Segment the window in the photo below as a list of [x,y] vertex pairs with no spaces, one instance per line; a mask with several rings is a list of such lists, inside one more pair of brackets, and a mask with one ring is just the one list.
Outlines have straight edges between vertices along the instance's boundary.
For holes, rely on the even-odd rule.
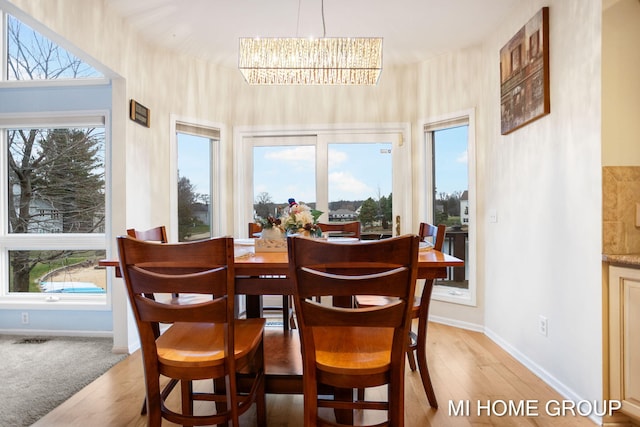
[[[274,131],[269,135],[251,135],[252,130],[241,136],[242,146],[238,156],[241,163],[238,167],[242,172],[237,183],[240,204],[251,203],[247,209],[239,208],[247,222],[263,219],[267,215],[280,215],[289,198],[293,198],[323,212],[320,220],[333,222],[357,220],[361,222],[362,237],[374,239],[399,234],[411,228],[410,207],[411,186],[409,169],[402,166],[409,163],[409,144],[403,144],[406,129],[382,126],[378,129],[360,129],[303,131],[288,135]],[[238,234],[243,236],[246,223]],[[403,190],[394,192],[394,187]]]
[[426,195],[431,193],[432,197],[424,201],[426,206],[426,217],[435,224],[445,224],[447,228],[443,251],[465,261],[465,267],[450,268],[447,279],[438,279],[435,284],[433,298],[467,304],[475,305],[475,279],[472,273],[475,269],[474,246],[474,189],[473,170],[475,170],[473,136],[473,114],[469,113],[461,116],[456,115],[436,120],[424,125],[425,145],[425,163],[427,172],[425,178]]
[[23,294],[47,294],[48,300],[59,294],[106,294],[107,284],[105,271],[96,269],[98,260],[105,257],[105,131],[103,118],[80,118],[79,121],[94,121],[96,126],[10,127],[2,129],[0,140],[4,162],[2,169],[6,171],[3,179],[6,190],[3,202],[6,221],[0,228],[5,231],[0,236],[2,265],[6,266],[7,286],[2,290],[2,295]]
[[253,148],[253,182],[254,202],[253,207],[255,220],[265,219],[269,216],[278,217],[282,215],[282,209],[287,206],[288,198],[294,198],[298,202],[303,202],[312,208],[317,208],[316,181],[316,150],[314,137],[294,137],[290,138],[267,138],[260,141],[256,139]]
[[[18,18],[0,11],[2,30],[0,50],[3,60],[0,78],[4,83],[0,89],[0,187],[0,302],[11,308],[16,304],[33,306],[38,310],[45,308],[110,309],[110,288],[105,269],[96,268],[99,259],[105,258],[107,245],[105,230],[109,227],[107,199],[109,166],[106,148],[109,144],[108,112],[111,107],[111,88],[103,74],[53,40],[56,36],[34,22],[33,28]],[[58,300],[61,304],[44,304]]]
[[64,49],[11,15],[7,14],[6,25],[7,46],[8,50],[6,57],[7,61],[7,80],[39,80],[62,79],[95,78],[104,77],[99,72]]
[[181,122],[176,122],[177,163],[178,167],[177,194],[178,241],[196,240],[209,238],[212,234],[212,220],[213,204],[216,199],[213,193],[213,166],[217,161],[217,151],[220,138],[220,129],[189,124]]

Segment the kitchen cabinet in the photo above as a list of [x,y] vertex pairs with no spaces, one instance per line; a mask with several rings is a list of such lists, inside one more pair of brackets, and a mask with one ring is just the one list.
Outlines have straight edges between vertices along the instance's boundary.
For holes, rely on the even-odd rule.
[[608,399],[620,400],[622,404],[620,412],[628,416],[636,422],[640,422],[640,268],[611,265],[609,268],[608,287],[606,294],[608,302],[605,308],[607,315],[605,319],[608,324],[608,347],[606,357],[608,356]]

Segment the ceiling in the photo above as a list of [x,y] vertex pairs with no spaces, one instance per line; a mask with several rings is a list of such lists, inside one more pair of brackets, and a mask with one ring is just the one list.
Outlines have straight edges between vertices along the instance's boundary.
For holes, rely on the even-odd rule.
[[[322,0],[105,0],[108,6],[121,16],[148,42],[234,68],[237,64],[238,38],[243,37],[319,37],[323,35]],[[415,63],[446,52],[476,45],[508,18],[517,4],[524,4],[528,0],[324,0],[324,20],[327,37],[383,37],[383,65]]]

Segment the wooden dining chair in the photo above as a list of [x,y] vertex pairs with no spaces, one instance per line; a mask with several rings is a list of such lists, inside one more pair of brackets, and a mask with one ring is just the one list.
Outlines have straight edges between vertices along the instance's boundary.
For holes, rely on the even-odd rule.
[[[264,354],[263,345],[264,319],[234,319],[235,300],[234,283],[235,279],[233,238],[227,237],[172,244],[159,244],[122,236],[117,239],[121,270],[139,333],[144,366],[147,401],[148,426],[160,426],[163,418],[179,425],[210,425],[231,422],[234,426],[238,425],[238,417],[255,403],[258,425],[266,426],[266,406],[264,386]],[[151,294],[171,292],[208,295],[204,302],[179,304],[159,301],[147,296]],[[175,387],[161,389],[160,376],[179,381],[181,386],[181,410],[166,402]],[[216,379],[213,392],[194,392],[192,381]],[[206,409],[199,406],[198,414],[194,415],[194,403],[197,399],[215,402],[215,409],[205,414],[199,414]],[[155,333],[153,325],[161,322],[172,325],[158,337]],[[237,381],[251,385],[239,390]]]
[[[418,237],[413,234],[384,240],[349,244],[331,243],[323,240],[289,236],[288,245],[290,277],[294,280],[294,295],[303,362],[304,425],[346,425],[353,420],[353,410],[387,410],[388,423],[379,425],[404,426],[404,379],[406,342],[410,326],[417,271]],[[350,303],[335,307],[338,300],[349,301],[356,295],[379,295],[396,298],[388,304],[366,308],[353,308]],[[367,401],[353,398],[355,389],[387,385],[387,400]],[[338,424],[324,424],[330,422],[319,418],[318,407],[334,408]],[[335,399],[328,399],[318,393],[319,385],[333,387]],[[332,297],[334,305],[321,304],[310,298],[316,295]]]
[[154,241],[162,243],[168,243],[166,228],[164,225],[145,230],[138,230],[134,228],[130,228],[126,230],[128,235],[137,239],[147,241]]
[[253,238],[257,237],[256,234],[262,231],[262,225],[259,223],[250,222],[249,224],[248,222],[248,236],[249,238]]
[[360,239],[361,235],[361,225],[359,221],[352,221],[348,222],[340,222],[318,223],[318,225],[323,232],[339,232],[343,233],[348,234],[348,237],[354,237]]
[[[426,353],[426,341],[428,322],[429,310],[434,282],[434,279],[426,279],[421,294],[415,298],[411,313],[413,319],[418,319],[418,325],[417,332],[410,330],[409,335],[410,339],[407,345],[407,356],[411,370],[415,372],[418,367],[421,376],[421,380],[430,405],[434,408],[438,407],[437,400],[430,377],[428,367]],[[427,242],[432,245],[434,250],[442,251],[444,241],[446,232],[446,226],[442,224],[436,226],[422,222],[419,228],[419,237],[421,242]],[[356,304],[360,307],[368,307],[388,303],[388,298],[379,296],[368,296],[358,295],[356,298]]]
[[[293,300],[291,295],[282,295],[282,306],[263,306],[261,310],[274,311],[281,311],[283,320],[283,329],[286,331],[296,328],[293,310]],[[248,234],[250,238],[256,238],[255,234],[262,231],[262,224],[250,222],[248,225]],[[286,277],[280,276],[270,276],[269,280],[286,280]],[[262,276],[260,280],[267,278],[268,277]],[[263,300],[263,296],[261,296],[261,301]],[[259,286],[259,282],[255,284]]]

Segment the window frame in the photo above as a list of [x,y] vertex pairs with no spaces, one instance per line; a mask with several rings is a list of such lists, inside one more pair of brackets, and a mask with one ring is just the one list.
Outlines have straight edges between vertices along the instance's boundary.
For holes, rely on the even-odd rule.
[[[279,138],[284,142],[288,142],[291,138],[314,140],[313,144],[319,149],[316,153],[316,208],[326,213],[321,219],[328,216],[328,187],[326,169],[323,173],[322,168],[327,168],[327,147],[329,143],[380,142],[372,139],[385,134],[384,142],[391,142],[394,148],[393,167],[394,173],[392,191],[398,199],[394,198],[393,209],[393,233],[396,234],[396,217],[400,216],[400,226],[401,234],[413,229],[412,187],[411,167],[405,167],[412,164],[411,153],[411,125],[407,123],[378,123],[372,124],[310,125],[297,125],[282,127],[274,126],[238,127],[234,129],[234,138],[235,143],[234,156],[235,173],[234,178],[235,210],[237,214],[234,235],[247,237],[246,223],[253,221],[253,173],[253,145],[250,140],[254,138],[269,137],[273,142]],[[295,145],[303,144],[290,142]]]
[[85,233],[17,234],[9,232],[8,215],[3,215],[3,219],[0,223],[0,297],[0,308],[42,309],[45,304],[48,309],[66,309],[111,310],[111,275],[105,273],[107,289],[104,294],[84,294],[62,293],[58,294],[30,293],[13,293],[8,291],[9,251],[16,250],[56,250],[61,249],[84,250],[103,250],[108,253],[107,236],[111,227],[110,203],[111,181],[111,123],[109,111],[104,110],[87,111],[0,115],[0,148],[3,154],[0,164],[0,201],[4,212],[8,207],[8,174],[6,130],[14,128],[95,127],[104,127],[105,207],[105,233]]
[[[210,161],[210,205],[209,209],[210,221],[210,230],[211,236],[221,235],[226,219],[226,209],[221,209],[225,202],[221,189],[224,188],[227,169],[221,160],[224,156],[223,149],[223,138],[226,132],[225,126],[219,123],[183,117],[171,113],[170,120],[170,150],[171,154],[170,163],[171,176],[169,193],[171,210],[170,219],[170,241],[178,241],[178,196],[177,192],[178,178],[178,145],[177,132],[209,138],[211,144],[210,149],[211,156]],[[178,129],[183,126],[183,130]]]
[[464,124],[468,125],[468,140],[467,144],[468,156],[468,206],[470,219],[469,226],[468,249],[469,259],[465,260],[468,270],[468,289],[464,290],[442,285],[435,285],[432,292],[432,299],[440,301],[470,306],[477,306],[477,249],[476,168],[476,138],[475,109],[470,109],[421,120],[419,124],[422,134],[422,142],[416,148],[417,156],[420,163],[418,181],[418,193],[423,200],[419,200],[419,217],[424,218],[429,222],[433,222],[434,203],[433,146],[432,132]]

